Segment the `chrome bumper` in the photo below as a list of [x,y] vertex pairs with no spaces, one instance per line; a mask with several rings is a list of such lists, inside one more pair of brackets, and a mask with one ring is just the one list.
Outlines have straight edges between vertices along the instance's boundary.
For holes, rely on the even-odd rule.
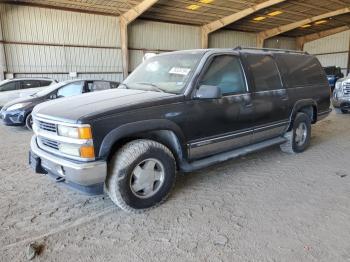
[[40,158],[42,168],[46,170],[47,172],[56,176],[64,178],[67,183],[71,182],[80,185],[85,186],[89,186],[99,184],[104,182],[107,174],[107,163],[104,161],[97,161],[80,163],[74,162],[58,157],[39,148],[36,141],[36,136],[33,136],[31,140],[31,150],[34,154]]

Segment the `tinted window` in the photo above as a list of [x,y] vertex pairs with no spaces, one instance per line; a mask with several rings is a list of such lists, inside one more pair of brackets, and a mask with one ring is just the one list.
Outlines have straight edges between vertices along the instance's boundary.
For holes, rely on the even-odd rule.
[[82,94],[83,84],[84,86],[84,81],[81,81],[77,82],[71,83],[63,87],[58,90],[57,95],[59,97],[65,97],[77,95]]
[[42,87],[45,86],[49,86],[52,82],[53,81],[46,80],[42,80],[41,79],[40,84]]
[[97,91],[106,90],[111,88],[110,83],[105,81],[94,81],[91,87],[92,88],[89,88],[91,92]]
[[239,59],[237,57],[228,55],[222,55],[214,58],[209,67],[205,73],[201,81],[200,80],[200,85],[207,85],[218,86],[221,90],[223,95],[227,94],[242,93],[246,92],[244,77]]
[[311,56],[290,54],[279,54],[277,57],[277,61],[280,65],[279,67],[283,76],[286,81],[287,88],[311,85],[316,85],[323,84],[326,79],[324,72],[317,59]]
[[40,87],[41,85],[40,81],[38,80],[24,80],[22,81],[21,82],[21,89],[25,89],[32,88]]
[[18,89],[19,83],[15,81],[14,82],[10,82],[5,84],[1,86],[0,87],[0,92],[5,91],[12,91]]
[[265,55],[255,55],[247,54],[246,58],[249,65],[252,76],[252,78],[255,88],[255,92],[263,91],[276,90],[282,88],[280,76],[278,71],[277,66],[272,57]]

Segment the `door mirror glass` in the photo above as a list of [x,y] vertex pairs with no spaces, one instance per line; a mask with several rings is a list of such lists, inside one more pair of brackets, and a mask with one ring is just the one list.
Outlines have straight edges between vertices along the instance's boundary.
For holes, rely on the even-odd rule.
[[201,85],[197,91],[196,94],[195,98],[200,99],[217,99],[222,97],[221,89],[217,86],[205,85]]

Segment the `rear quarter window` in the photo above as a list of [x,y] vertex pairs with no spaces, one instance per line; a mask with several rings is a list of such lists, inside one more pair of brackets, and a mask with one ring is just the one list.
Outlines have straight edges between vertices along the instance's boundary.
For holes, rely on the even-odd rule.
[[299,87],[304,86],[310,86],[323,84],[325,80],[325,74],[323,69],[318,61],[315,57],[306,55],[293,54],[279,54],[276,59],[286,84],[287,88]]

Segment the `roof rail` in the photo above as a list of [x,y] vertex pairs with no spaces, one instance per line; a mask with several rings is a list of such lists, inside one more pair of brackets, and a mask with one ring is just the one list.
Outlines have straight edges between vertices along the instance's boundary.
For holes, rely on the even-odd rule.
[[307,55],[310,53],[304,51],[290,50],[286,49],[282,49],[266,48],[262,48],[248,47],[244,47],[238,46],[233,49],[235,50],[259,50],[267,52],[270,51],[280,52],[289,53],[308,54]]

